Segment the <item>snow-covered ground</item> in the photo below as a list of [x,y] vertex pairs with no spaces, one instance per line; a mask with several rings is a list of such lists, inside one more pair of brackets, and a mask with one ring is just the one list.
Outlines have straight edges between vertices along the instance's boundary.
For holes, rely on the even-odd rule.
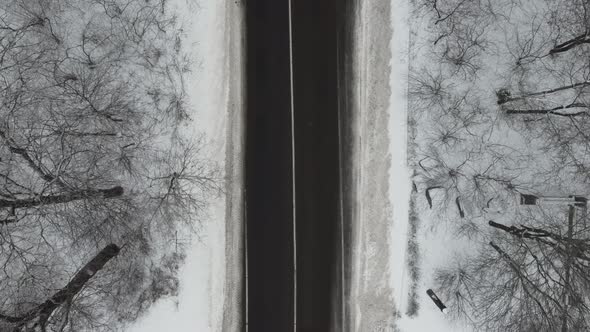
[[386,0],[377,2],[357,1],[355,7],[355,21],[353,47],[353,88],[356,93],[352,96],[353,118],[353,157],[354,161],[352,191],[355,196],[353,210],[351,287],[350,294],[351,330],[356,331],[389,331],[393,326],[397,310],[390,278],[390,241],[389,232],[392,222],[389,182],[388,180],[389,166],[392,160],[389,151],[388,125],[391,112],[389,98],[391,92],[389,79],[391,51],[388,45],[391,38],[390,13],[390,3]]
[[[409,224],[409,205],[411,189],[411,171],[408,166],[407,144],[408,90],[411,8],[408,1],[358,1],[354,61],[354,84],[357,92],[354,98],[356,132],[354,137],[356,182],[353,189],[358,197],[355,216],[356,223],[353,236],[353,268],[351,297],[353,331],[456,332],[469,331],[454,325],[440,311],[425,293],[432,281],[431,275],[423,275],[416,287],[419,309],[417,315],[411,317],[407,315],[411,277],[408,272],[407,255]],[[423,257],[424,273],[433,272],[429,267],[451,259],[452,251],[444,250],[447,237],[439,233],[420,238],[420,253]]]
[[241,322],[238,308],[241,290],[239,271],[225,268],[239,265],[241,245],[239,216],[241,207],[227,203],[226,196],[233,196],[236,202],[241,201],[241,180],[242,108],[243,93],[242,89],[243,43],[243,5],[240,1],[192,0],[175,0],[175,4],[186,36],[184,45],[195,65],[187,80],[187,91],[192,109],[193,122],[185,130],[190,134],[204,133],[209,141],[208,153],[225,171],[226,181],[225,194],[213,202],[208,211],[208,216],[197,235],[190,239],[188,235],[179,236],[181,242],[192,240],[185,263],[180,272],[180,288],[178,298],[159,301],[130,331],[134,332],[171,331],[235,331]]
[[353,82],[356,93],[353,98],[355,132],[354,137],[354,181],[352,189],[356,196],[353,223],[353,259],[351,288],[351,330],[356,331],[394,331],[399,316],[403,314],[404,291],[407,283],[405,271],[405,251],[407,243],[408,209],[410,189],[410,176],[406,159],[406,128],[407,108],[406,95],[408,66],[407,61],[408,39],[407,10],[405,1],[358,1],[356,5],[353,64]]
[[[397,0],[392,4],[391,19],[393,30],[391,47],[392,53],[390,82],[392,88],[391,97],[389,130],[390,150],[392,161],[389,174],[390,188],[389,198],[393,207],[392,222],[390,230],[390,284],[393,290],[397,311],[399,315],[396,325],[399,330],[406,332],[434,331],[447,332],[459,332],[464,330],[450,322],[444,314],[438,309],[427,295],[425,291],[433,286],[429,283],[433,280],[430,275],[423,275],[416,287],[418,310],[417,314],[412,317],[408,316],[408,308],[410,297],[410,285],[412,281],[409,272],[407,251],[410,219],[409,214],[411,186],[411,171],[408,166],[408,119],[408,94],[410,67],[412,23],[411,10],[411,4],[407,1]],[[446,251],[446,237],[439,234],[431,234],[430,238],[422,238],[418,244],[423,266],[435,265],[440,262],[449,260],[450,251]],[[427,267],[424,272],[430,272]]]
[[[552,2],[525,1],[516,3],[497,1],[488,3],[490,7],[462,6],[465,1],[435,2],[415,1],[423,6],[410,15],[405,1],[397,1],[393,4],[392,21],[393,26],[389,142],[391,165],[389,169],[391,217],[389,245],[391,250],[388,270],[396,313],[400,315],[395,324],[400,331],[471,331],[475,329],[455,325],[436,308],[425,292],[429,287],[442,294],[446,289],[437,290],[434,276],[437,269],[447,266],[460,258],[477,252],[483,239],[494,235],[486,224],[489,219],[510,225],[518,223],[524,210],[510,195],[529,192],[554,193],[561,196],[586,191],[587,182],[575,180],[576,173],[569,168],[564,160],[587,160],[575,155],[579,150],[571,143],[572,156],[562,159],[547,139],[548,128],[558,128],[558,138],[566,127],[559,117],[517,117],[509,115],[508,108],[548,108],[566,104],[585,93],[567,88],[558,93],[545,94],[536,92],[587,80],[577,73],[587,73],[587,65],[576,63],[585,56],[574,52],[549,57],[553,46],[567,37],[550,35],[558,30],[548,18],[567,11]],[[413,220],[398,209],[407,205],[410,192],[406,180],[410,178],[405,164],[397,164],[398,160],[405,160],[405,146],[399,145],[401,141],[410,143],[417,192],[414,197]],[[417,223],[416,237],[418,258],[411,263],[419,267],[420,278],[412,280],[409,268],[404,262],[412,257],[404,251],[408,238],[408,220]],[[509,106],[503,105],[497,92],[503,91],[536,98],[514,98]],[[359,266],[365,280],[384,275],[381,270]],[[395,121],[395,117],[410,111],[411,136],[406,139],[406,121]],[[406,96],[409,90],[408,65],[411,69],[414,96],[409,111]],[[416,282],[417,309],[414,314],[408,304],[412,297],[412,282]],[[361,320],[367,319],[375,309],[360,305]],[[375,162],[361,154],[360,172],[370,173],[361,161]],[[476,178],[483,174],[492,180],[483,184]],[[369,80],[360,79],[360,85],[372,90]],[[372,66],[360,54],[360,66]],[[585,122],[561,115],[566,120],[576,124]],[[427,194],[426,187],[435,189],[431,199]],[[370,115],[375,107],[360,110]],[[457,13],[451,21],[445,13]],[[465,122],[459,119],[465,114],[470,118]],[[365,141],[366,149],[375,145]],[[460,233],[471,228],[471,234]],[[360,31],[371,31],[364,26]],[[360,223],[366,224],[361,214]]]

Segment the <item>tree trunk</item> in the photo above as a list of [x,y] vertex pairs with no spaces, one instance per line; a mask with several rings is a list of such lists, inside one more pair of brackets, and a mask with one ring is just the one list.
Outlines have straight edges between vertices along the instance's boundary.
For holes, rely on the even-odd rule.
[[568,291],[570,287],[571,267],[572,262],[571,247],[570,243],[571,243],[573,235],[573,229],[575,214],[575,210],[574,206],[570,205],[568,213],[568,226],[566,246],[566,255],[564,284],[563,289],[564,287],[563,304],[562,321],[561,332],[567,332],[568,328],[567,324],[568,314],[568,310],[569,300]]
[[542,229],[526,227],[521,225],[521,227],[512,226],[508,226],[489,220],[488,224],[493,227],[509,233],[514,236],[521,238],[536,239],[541,238],[545,238],[549,237],[558,241],[562,238],[560,236],[544,230]]
[[440,186],[432,186],[434,187],[430,187],[425,190],[425,195],[430,208],[431,210],[433,206],[432,202],[432,199],[430,193],[431,190],[443,188]]
[[39,324],[44,327],[51,314],[60,306],[80,292],[87,282],[113,258],[119,254],[120,248],[114,244],[109,244],[79,270],[65,287],[61,289],[43,303],[31,310],[27,314],[20,316],[9,316],[0,314],[0,319],[10,323],[17,323],[22,324],[39,317]]
[[121,196],[125,190],[121,187],[118,186],[107,189],[91,190],[83,190],[57,195],[47,195],[38,197],[23,199],[12,200],[0,199],[0,208],[27,208],[44,205],[49,205],[63,203],[90,198],[104,198],[106,199]]
[[89,262],[82,268],[75,275],[66,286],[57,292],[37,309],[39,319],[41,326],[45,326],[47,321],[53,312],[57,308],[80,292],[87,282],[113,258],[120,252],[120,248],[114,244],[109,244],[104,248]]
[[562,43],[556,46],[550,50],[549,54],[554,54],[558,53],[565,52],[575,47],[583,44],[590,43],[590,36],[586,33],[585,33]]
[[57,184],[65,188],[65,186],[61,181],[51,174],[47,172],[43,169],[42,165],[36,163],[31,157],[28,153],[26,149],[19,147],[13,139],[7,136],[5,132],[0,131],[0,138],[4,139],[7,143],[10,151],[21,156],[27,163],[31,169],[35,172],[44,180],[48,182],[52,181],[57,180]]
[[497,228],[507,232],[511,233],[515,227],[514,226],[510,227],[506,226],[502,224],[497,223],[491,220],[487,223],[491,226],[495,228]]
[[548,109],[526,109],[522,110],[510,109],[505,110],[506,114],[520,114],[524,115],[545,114],[549,114],[568,117],[575,116],[583,115],[587,115],[586,110],[574,113],[563,113],[558,111],[567,109],[576,108],[585,108],[589,106],[584,103],[570,103],[572,104],[564,105]]
[[463,210],[461,205],[460,203],[460,199],[458,196],[455,201],[457,207],[461,218],[464,218],[465,216],[464,210]]
[[546,90],[521,95],[504,99],[502,101],[498,101],[498,104],[501,105],[509,102],[521,100],[531,97],[540,96],[545,96],[545,95],[574,88],[586,86],[590,85],[590,82],[580,82],[573,84],[564,86]]

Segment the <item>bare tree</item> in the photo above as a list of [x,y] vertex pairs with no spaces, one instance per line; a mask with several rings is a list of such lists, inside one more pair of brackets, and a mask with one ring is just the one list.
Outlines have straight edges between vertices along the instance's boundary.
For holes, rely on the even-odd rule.
[[177,231],[196,232],[210,198],[218,194],[221,175],[217,167],[203,152],[205,139],[189,140],[177,128],[190,119],[186,101],[184,77],[191,65],[182,51],[182,36],[175,18],[169,12],[166,1],[102,0],[55,1],[51,0],[8,0],[0,7],[0,329],[15,331],[103,331],[118,330],[139,317],[157,298],[175,294],[178,286],[176,275],[184,254],[169,245]]
[[582,49],[585,45],[589,43],[588,34],[590,31],[590,8],[587,2],[582,0],[575,0],[571,1],[552,4],[551,11],[551,18],[549,21],[553,30],[555,31],[554,46],[549,50],[549,54],[556,56],[568,52]]
[[570,206],[565,215],[562,208],[555,211],[545,211],[533,210],[520,220],[521,224],[509,226],[490,220],[489,225],[497,230],[488,244],[484,245],[479,253],[462,261],[458,267],[448,268],[439,272],[438,277],[441,287],[451,299],[454,313],[458,319],[464,319],[476,327],[492,330],[519,331],[576,331],[589,329],[587,318],[589,309],[586,303],[590,278],[588,271],[590,249],[585,214],[576,216],[576,207]]
[[[590,137],[587,133],[590,128],[588,86],[585,76],[579,81],[537,91],[521,91],[515,96],[508,90],[497,91],[498,101],[502,112],[513,126],[527,136],[544,142],[543,150],[554,157],[555,163],[552,168],[558,173],[565,171],[573,173],[578,181],[588,182],[589,167],[585,152],[590,146]],[[576,80],[573,76],[570,81]]]
[[489,207],[491,200],[495,203],[511,200],[511,196],[528,186],[524,180],[520,179],[520,168],[524,166],[521,152],[503,143],[495,138],[495,119],[482,107],[481,98],[477,91],[457,87],[445,81],[442,75],[433,75],[426,69],[412,76],[410,92],[414,115],[421,129],[417,134],[418,139],[426,143],[417,152],[415,164],[417,181],[430,208],[445,212],[445,216],[455,219],[464,219],[457,225],[466,225],[473,230],[478,228],[472,221],[483,216],[483,210]]
[[[418,1],[418,11],[426,14],[427,30],[416,34],[423,38],[415,43],[428,51],[420,63],[425,67],[412,71],[410,85],[410,104],[416,130],[415,181],[437,220],[454,220],[452,226],[461,225],[456,232],[470,232],[474,244],[482,242],[479,251],[457,259],[454,265],[444,267],[437,272],[437,287],[451,312],[452,318],[463,321],[482,331],[588,331],[588,289],[590,277],[588,273],[588,233],[586,213],[577,208],[557,210],[517,207],[515,198],[520,194],[549,188],[554,191],[585,192],[590,179],[588,156],[590,149],[589,85],[590,69],[587,59],[589,39],[588,1],[527,1]],[[510,213],[497,213],[499,219],[489,220],[481,210],[490,210],[491,206],[510,207]]]
[[443,62],[449,71],[449,75],[453,76],[459,74],[464,79],[472,80],[476,76],[482,65],[481,56],[491,45],[487,34],[491,23],[498,19],[495,9],[490,2],[467,0],[439,1],[441,0],[424,0],[418,2],[416,15],[426,15],[430,24],[433,28],[430,41],[433,45],[433,49],[437,55],[437,61]]

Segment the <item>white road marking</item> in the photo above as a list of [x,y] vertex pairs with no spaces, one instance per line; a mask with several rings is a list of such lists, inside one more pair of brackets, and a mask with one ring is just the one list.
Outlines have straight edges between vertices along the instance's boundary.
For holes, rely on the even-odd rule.
[[340,84],[340,74],[338,65],[340,64],[339,43],[339,32],[337,32],[336,41],[336,61],[337,83],[337,107],[338,129],[338,139],[339,149],[338,153],[339,189],[339,205],[340,237],[341,273],[341,318],[341,329],[345,330],[345,288],[345,265],[344,261],[345,257],[344,248],[344,228],[343,193],[342,150],[341,112],[341,104],[340,93],[341,89]]
[[291,0],[288,1],[289,23],[289,42],[290,76],[291,125],[292,145],[292,185],[293,207],[293,275],[293,300],[294,316],[293,320],[294,324],[294,331],[296,331],[297,319],[297,254],[296,231],[296,203],[295,166],[295,135],[294,124],[295,126],[294,117],[294,100],[293,65],[293,53],[292,14],[292,7]]
[[248,326],[249,306],[248,301],[249,297],[248,286],[248,243],[247,238],[248,240],[248,231],[247,224],[248,226],[247,217],[247,192],[248,191],[244,190],[244,205],[243,214],[244,240],[243,238],[244,244],[244,248],[243,246],[245,252],[244,257],[245,262],[244,264],[245,274],[245,278],[243,287],[245,288],[245,319],[244,317],[245,323],[245,332],[248,332]]

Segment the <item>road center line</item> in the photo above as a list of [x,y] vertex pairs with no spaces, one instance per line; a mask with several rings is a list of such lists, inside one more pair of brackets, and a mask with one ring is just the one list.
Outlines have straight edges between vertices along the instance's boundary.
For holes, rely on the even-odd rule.
[[294,104],[294,89],[293,66],[293,44],[292,21],[292,5],[291,0],[288,0],[289,24],[289,44],[290,82],[291,124],[292,146],[292,179],[293,215],[293,291],[293,305],[294,311],[293,326],[293,330],[296,331],[297,321],[297,244],[296,229],[297,231],[296,222],[296,203],[295,164],[295,127]]

